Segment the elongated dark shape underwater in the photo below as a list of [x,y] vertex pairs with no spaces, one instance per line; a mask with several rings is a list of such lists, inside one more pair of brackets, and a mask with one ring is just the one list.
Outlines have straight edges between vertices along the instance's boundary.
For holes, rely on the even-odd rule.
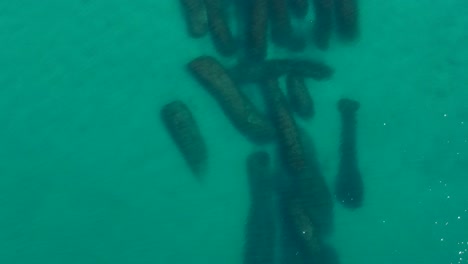
[[330,78],[333,73],[333,69],[322,62],[309,59],[297,59],[289,61],[290,68],[290,72],[296,74],[300,75],[307,78],[311,78],[318,81],[323,80]]
[[207,157],[207,149],[204,138],[202,136],[197,123],[187,105],[181,101],[177,100],[164,105],[161,110],[161,117],[171,136],[188,164],[194,174],[200,178],[206,167]]
[[355,209],[361,207],[363,202],[364,190],[363,182],[359,168],[356,147],[356,113],[360,106],[359,102],[349,99],[340,99],[337,104],[341,117],[341,127],[340,162],[335,184],[335,191],[338,201],[344,206],[348,208]]
[[297,125],[292,115],[284,95],[279,86],[278,79],[274,78],[266,79],[262,84],[263,96],[264,96],[268,111],[276,129],[279,152],[281,159],[288,172],[294,175],[299,175],[307,171],[307,165],[305,153],[302,143]]
[[275,241],[276,231],[275,220],[275,211],[273,197],[274,193],[273,182],[273,174],[272,174],[270,157],[265,151],[259,151],[249,155],[247,159],[247,171],[250,193],[250,206],[245,229],[244,260],[243,264],[274,263]]
[[298,238],[297,229],[292,223],[290,217],[286,216],[284,212],[280,212],[279,231],[278,231],[280,239],[279,238],[278,260],[274,263],[283,264],[305,264],[309,263],[304,259],[304,254],[302,251],[302,244],[301,239]]
[[335,11],[337,30],[338,35],[344,40],[349,41],[355,40],[359,35],[359,9],[358,5],[357,0],[335,0]]
[[280,247],[278,251],[279,258],[277,263],[282,264],[300,264],[315,263],[309,255],[320,252],[320,238],[312,222],[307,215],[302,207],[302,204],[297,202],[292,201],[288,195],[283,195],[280,199],[280,210],[279,233],[280,237],[279,242]]
[[310,263],[331,264],[339,264],[339,258],[335,249],[325,242],[326,240],[314,224],[312,219],[308,216],[306,211],[304,210],[302,202],[283,193],[280,197],[280,211],[281,215],[279,224],[280,228],[279,234],[280,240],[279,259],[277,263],[282,264],[306,264]]
[[246,13],[247,17],[246,30],[246,59],[249,61],[261,61],[265,59],[267,55],[268,45],[268,10],[268,0],[251,0],[246,2]]
[[309,90],[306,85],[305,80],[302,76],[294,74],[288,74],[286,77],[286,82],[287,94],[291,108],[296,114],[305,119],[309,119],[313,117],[314,113],[314,103]]
[[260,82],[269,78],[278,78],[287,74],[293,74],[301,76],[305,78],[310,78],[319,81],[326,80],[332,77],[335,70],[323,62],[311,59],[269,59],[262,62],[255,63],[247,62],[242,62],[229,69],[230,76],[234,79],[237,84]]
[[202,37],[206,35],[208,31],[208,27],[207,16],[204,0],[180,0],[183,11],[185,18],[188,31],[190,36],[194,38],[198,38]]
[[307,149],[300,131],[296,122],[292,115],[284,95],[280,89],[278,79],[271,78],[264,81],[262,87],[263,94],[267,107],[276,129],[279,154],[283,165],[290,178],[291,184],[290,190],[284,190],[285,194],[289,199],[293,199],[297,206],[303,208],[306,216],[311,221],[318,233],[323,234],[330,234],[333,230],[333,201],[332,196],[313,153]]
[[333,29],[333,24],[334,0],[313,0],[315,18],[313,28],[313,39],[317,47],[322,50],[326,50],[329,46],[329,44]]
[[269,0],[269,16],[271,24],[271,33],[272,41],[276,44],[280,46],[287,46],[290,40],[293,33],[293,29],[289,12],[287,0]]
[[269,2],[270,33],[272,42],[281,47],[286,48],[292,51],[302,51],[306,46],[305,39],[296,34],[295,34],[292,22],[288,0],[268,0]]
[[274,137],[274,130],[273,126],[267,118],[263,115],[260,112],[248,98],[240,91],[227,73],[223,66],[213,57],[209,56],[200,56],[189,62],[188,66],[189,70],[194,76],[203,86],[216,100],[232,123],[239,131],[255,143],[262,143],[271,142]]
[[308,170],[306,174],[299,178],[298,193],[304,204],[305,204],[304,209],[316,228],[318,233],[323,237],[332,233],[334,229],[334,202],[332,193],[325,180],[315,148],[312,136],[307,133],[303,128],[300,134],[302,141],[303,147],[306,154],[306,159]]
[[228,14],[225,9],[225,4],[223,0],[205,0],[206,9],[207,11],[208,25],[214,46],[219,53],[224,56],[231,56],[235,54],[237,50],[237,45],[231,29],[228,22]]

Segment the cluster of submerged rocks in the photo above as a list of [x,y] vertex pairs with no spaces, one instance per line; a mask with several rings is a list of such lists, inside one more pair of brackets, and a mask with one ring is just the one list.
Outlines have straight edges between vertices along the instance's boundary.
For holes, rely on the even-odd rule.
[[[188,62],[186,68],[194,78],[217,102],[220,108],[238,131],[253,144],[260,146],[275,144],[277,152],[258,151],[246,157],[246,169],[249,181],[251,204],[246,225],[244,263],[339,263],[338,253],[326,240],[333,231],[333,217],[334,197],[347,208],[356,209],[362,205],[363,195],[363,184],[359,169],[356,147],[356,115],[360,105],[356,100],[345,98],[338,100],[337,107],[341,117],[340,161],[333,194],[323,176],[309,136],[298,126],[297,117],[309,120],[315,115],[314,103],[306,84],[307,79],[322,81],[332,78],[334,70],[324,62],[310,58],[270,58],[268,51],[271,44],[293,52],[303,51],[311,42],[316,49],[327,50],[334,31],[343,40],[354,40],[358,34],[358,9],[356,0],[180,0],[190,37],[199,38],[209,34],[213,44],[220,57],[238,57],[236,65],[226,66],[214,55],[201,55]],[[161,113],[162,119],[177,146],[195,175],[201,178],[208,163],[208,155],[206,143],[193,114],[184,102],[177,100],[163,106]],[[262,111],[241,89],[246,84],[255,85],[265,104],[266,111]],[[301,22],[312,25],[308,34],[301,34],[295,25]],[[234,16],[240,34],[234,34],[232,22]],[[313,10],[311,24],[308,18],[308,10]],[[271,160],[278,160],[277,164]]]

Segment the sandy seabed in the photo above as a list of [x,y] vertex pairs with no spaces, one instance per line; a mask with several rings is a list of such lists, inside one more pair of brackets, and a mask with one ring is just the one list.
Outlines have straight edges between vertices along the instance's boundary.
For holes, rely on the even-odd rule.
[[[245,168],[245,155],[259,148],[252,145],[233,128],[216,103],[188,74],[184,67],[189,60],[203,54],[216,55],[208,38],[197,40],[189,39],[176,1],[100,1],[86,0],[33,2],[20,0],[0,2],[0,155],[0,263],[152,263],[169,264],[192,263],[241,263],[244,225],[248,204]],[[342,97],[349,97],[360,101],[358,132],[359,159],[366,189],[364,206],[359,211],[347,211],[336,205],[336,229],[332,239],[343,264],[366,263],[468,263],[468,198],[466,194],[468,162],[468,48],[468,4],[463,0],[408,1],[396,0],[384,2],[361,0],[361,36],[358,42],[346,46],[335,41],[326,53],[309,52],[327,61],[337,72],[329,82],[309,82],[316,105],[316,116],[312,122],[301,122],[315,140],[318,154],[327,180],[332,184],[338,160],[339,119],[335,102]],[[161,106],[174,99],[183,100],[192,109],[207,140],[209,155],[209,168],[201,184],[191,174],[161,123],[159,113]]]

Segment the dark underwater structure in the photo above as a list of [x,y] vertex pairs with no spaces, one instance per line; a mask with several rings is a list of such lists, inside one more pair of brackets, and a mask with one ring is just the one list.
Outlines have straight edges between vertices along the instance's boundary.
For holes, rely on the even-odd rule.
[[[319,54],[332,49],[334,44],[355,41],[359,36],[359,8],[357,0],[180,0],[188,34],[192,38],[197,39],[210,35],[214,54],[206,53],[190,60],[185,67],[196,81],[201,85],[216,102],[234,127],[258,149],[247,156],[246,165],[250,203],[245,224],[244,264],[265,263],[296,264],[337,264],[341,261],[338,252],[330,243],[329,238],[334,232],[334,198],[320,164],[320,153],[316,153],[312,138],[301,125],[312,121],[317,114],[314,102],[321,98],[312,98],[307,82],[310,78],[317,83],[333,79],[336,70],[320,58],[313,57],[309,49]],[[346,208],[357,209],[363,205],[364,186],[358,163],[356,112],[361,106],[355,99],[340,99],[337,105],[341,119],[340,158],[338,172],[334,184],[335,199]],[[183,102],[175,101],[163,107],[161,111],[162,118],[176,144],[194,172],[200,172],[205,165],[207,156],[205,143],[191,112]],[[248,96],[255,92],[263,101],[263,108]],[[265,150],[267,145],[272,145],[275,152]],[[251,91],[245,92],[247,85]]]

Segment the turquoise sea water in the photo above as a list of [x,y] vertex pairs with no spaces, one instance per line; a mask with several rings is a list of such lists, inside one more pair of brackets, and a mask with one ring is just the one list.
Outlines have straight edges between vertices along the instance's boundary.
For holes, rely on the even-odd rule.
[[[249,204],[245,159],[250,152],[263,148],[251,144],[233,128],[216,103],[185,71],[185,64],[194,57],[205,54],[216,55],[209,38],[195,40],[188,38],[177,1],[138,0],[134,1],[55,0],[41,1],[18,1],[0,2],[0,263],[10,264],[61,263],[149,263],[168,264],[197,263],[241,263],[245,221]],[[362,104],[358,116],[358,141],[359,161],[365,184],[365,200],[362,208],[353,212],[335,205],[335,231],[331,239],[343,264],[372,263],[468,263],[468,173],[468,15],[468,3],[464,0],[404,1],[377,1],[361,0],[361,38],[353,44],[341,44],[334,40],[328,52],[318,52],[310,48],[301,55],[323,59],[337,71],[330,81],[309,83],[316,106],[316,115],[311,122],[299,121],[314,139],[323,172],[331,187],[337,168],[340,125],[335,101],[344,96],[358,100]],[[161,106],[174,99],[184,100],[193,112],[206,139],[209,153],[209,167],[202,183],[193,177],[160,121],[159,112]],[[289,54],[280,49],[271,49],[272,56]]]

